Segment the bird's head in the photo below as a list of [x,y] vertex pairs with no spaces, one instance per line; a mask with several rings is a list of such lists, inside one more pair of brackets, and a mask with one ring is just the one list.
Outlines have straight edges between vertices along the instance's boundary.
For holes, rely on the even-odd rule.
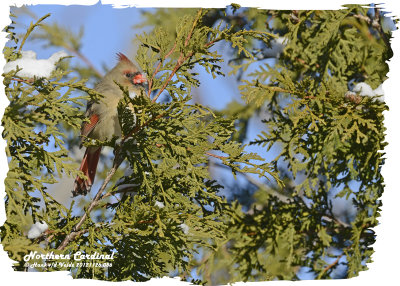
[[147,86],[147,80],[144,74],[140,71],[138,67],[129,60],[125,55],[121,53],[117,53],[118,64],[106,75],[111,78],[109,80],[115,81],[122,85],[123,87],[127,88],[129,92],[136,92],[140,90],[145,90]]

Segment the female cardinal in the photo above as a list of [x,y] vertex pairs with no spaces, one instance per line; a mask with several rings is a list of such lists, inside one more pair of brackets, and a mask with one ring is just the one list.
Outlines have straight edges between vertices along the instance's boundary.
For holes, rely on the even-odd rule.
[[[103,141],[110,139],[114,136],[121,136],[121,128],[119,124],[117,108],[119,102],[123,97],[123,92],[116,82],[128,89],[130,96],[135,96],[143,89],[147,80],[135,65],[122,53],[118,53],[118,64],[104,76],[104,78],[95,86],[95,90],[104,96],[99,102],[88,102],[85,116],[89,119],[89,122],[83,122],[81,129],[81,138],[80,149],[85,138],[91,138]],[[89,179],[85,180],[77,176],[75,180],[74,189],[72,192],[73,196],[82,195],[86,195],[93,183],[101,151],[101,147],[87,147],[79,170]]]

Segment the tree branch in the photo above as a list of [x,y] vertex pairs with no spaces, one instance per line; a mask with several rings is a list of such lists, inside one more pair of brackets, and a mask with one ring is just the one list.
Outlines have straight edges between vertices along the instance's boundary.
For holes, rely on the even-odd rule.
[[[271,188],[267,188],[265,184],[252,177],[246,173],[238,172],[238,174],[242,175],[249,182],[259,188],[266,191],[267,192],[271,195],[276,197],[281,201],[284,203],[289,203],[290,201],[290,197],[287,196],[276,191]],[[222,168],[228,169],[232,169],[231,168],[222,164],[215,164],[215,166]],[[218,158],[216,155],[212,154],[213,156],[211,157],[215,157]],[[211,155],[209,154],[205,153],[208,155]]]
[[24,45],[27,39],[36,26],[39,26],[41,22],[47,18],[52,14],[49,13],[39,19],[35,24],[30,23],[30,25],[26,33],[23,38],[19,48],[18,50],[19,54],[21,52]]
[[84,62],[89,68],[93,70],[98,77],[101,78],[103,77],[103,75],[90,61],[90,60],[79,51],[69,46],[65,46],[65,50],[66,49],[70,52],[74,54]]
[[376,29],[380,30],[380,26],[379,21],[375,21],[377,20],[375,19],[372,20],[372,19],[365,15],[357,14],[355,14],[354,17],[358,19],[363,20],[369,25],[370,25]]
[[317,279],[321,279],[324,274],[329,270],[337,265],[341,257],[343,257],[345,255],[345,251],[349,249],[352,246],[350,245],[344,249],[342,254],[338,256],[336,260],[332,263],[325,267],[320,274],[319,274]]
[[[183,52],[181,52],[177,62],[172,71],[170,75],[156,95],[151,102],[155,102],[157,100],[177,71],[187,59],[193,56],[194,52],[192,51],[186,56],[184,56]],[[199,9],[199,10],[195,19],[193,22],[192,27],[186,38],[184,45],[186,47],[187,47],[197,23],[200,19],[202,13],[202,9]],[[176,46],[176,41],[173,47],[169,53],[164,57],[164,59],[168,57],[175,50]],[[161,61],[157,67],[152,77],[153,78],[158,71],[161,65]],[[149,85],[149,94],[150,92],[150,83]],[[205,46],[207,47],[208,42]]]
[[129,134],[122,139],[120,146],[122,146],[115,151],[115,156],[113,166],[108,173],[102,185],[94,198],[85,212],[85,213],[74,227],[71,232],[71,233],[66,236],[64,240],[57,249],[62,250],[73,240],[80,234],[79,230],[83,224],[94,207],[98,205],[99,201],[103,200],[112,194],[112,192],[107,193],[103,195],[103,193],[106,187],[124,159],[120,157],[120,151],[125,141],[134,134],[137,133],[150,123],[153,121],[165,116],[165,113],[162,113],[146,122],[142,125],[138,126],[132,130]]
[[363,20],[369,25],[370,25],[378,31],[381,37],[387,46],[390,46],[390,43],[385,34],[382,28],[381,20],[380,15],[380,10],[375,4],[374,11],[375,14],[373,19],[365,15],[355,14],[354,17],[358,19]]
[[338,263],[340,259],[344,254],[343,252],[342,254],[338,256],[336,260],[323,269],[323,271],[319,274],[318,279],[321,279],[324,274],[330,269],[336,266]]
[[229,157],[224,156],[220,156],[209,152],[205,152],[206,155],[222,160],[225,160],[229,158]]
[[165,89],[172,78],[175,74],[178,69],[180,68],[183,63],[184,62],[182,56],[182,52],[175,66],[170,75],[163,85],[161,89],[159,90],[157,94],[152,100],[152,102],[154,102],[158,99],[161,94]]
[[158,73],[162,63],[164,61],[173,53],[176,47],[176,41],[170,51],[166,54],[162,60],[160,60],[154,72],[153,73],[152,77],[149,79],[148,96],[150,99],[150,96],[153,80],[154,79],[156,74]]
[[199,9],[196,17],[192,25],[192,27],[185,41],[185,48],[188,44],[190,39],[197,24],[197,23],[200,19],[202,12],[203,9]]
[[102,195],[102,194],[106,187],[109,182],[122,162],[122,160],[118,154],[116,154],[114,159],[113,166],[108,173],[102,185],[96,195],[93,199],[89,206],[86,210],[85,213],[74,227],[70,233],[66,236],[62,243],[58,246],[57,250],[62,250],[74,239],[81,234],[81,231],[79,230],[83,224],[94,207],[98,205],[99,201],[109,196],[109,193]]
[[158,115],[148,120],[148,121],[141,125],[136,126],[130,133],[122,138],[121,143],[120,145],[122,146],[125,141],[133,135],[137,133],[143,129],[143,128],[147,126],[152,122],[163,117],[168,113],[165,112],[163,113]]
[[[59,86],[64,87],[68,87],[73,88],[78,90],[83,91],[89,94],[90,95],[96,94],[98,96],[103,97],[102,95],[93,89],[89,88],[82,84],[78,83],[65,82],[49,81],[50,84]],[[15,76],[10,79],[19,82],[21,82],[27,84],[31,86],[35,86],[36,87],[33,83],[34,83],[34,79],[30,78],[31,79],[24,79],[17,76]]]

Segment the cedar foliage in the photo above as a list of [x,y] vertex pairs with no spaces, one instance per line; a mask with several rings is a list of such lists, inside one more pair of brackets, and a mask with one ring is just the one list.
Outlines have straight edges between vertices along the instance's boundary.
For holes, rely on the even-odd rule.
[[[367,268],[366,263],[371,261],[375,236],[372,228],[377,224],[384,182],[380,172],[383,161],[384,136],[383,113],[387,106],[374,98],[362,97],[357,103],[344,96],[354,82],[365,82],[375,89],[384,81],[388,68],[386,62],[392,55],[389,43],[391,32],[382,25],[385,18],[380,9],[350,5],[339,11],[273,11],[243,8],[233,4],[225,9],[159,9],[152,13],[144,12],[142,26],[151,26],[154,30],[137,36],[139,47],[136,60],[148,77],[149,91],[131,100],[127,93],[118,108],[123,134],[122,141],[94,142],[114,148],[113,156],[108,156],[102,186],[95,190],[93,201],[83,201],[67,208],[48,195],[45,184],[54,184],[61,175],[77,176],[77,168],[65,146],[76,143],[68,134],[79,131],[84,116],[80,108],[85,100],[102,98],[87,86],[85,78],[98,78],[100,73],[91,67],[71,66],[64,58],[51,78],[28,81],[11,73],[4,75],[5,90],[10,102],[2,121],[10,169],[5,182],[7,219],[1,230],[2,244],[19,271],[24,269],[23,256],[31,250],[40,252],[116,254],[111,267],[66,267],[38,268],[39,271],[69,270],[77,278],[92,278],[116,281],[126,280],[143,281],[156,277],[179,275],[184,279],[200,284],[218,284],[239,281],[260,281],[278,279],[298,279],[297,273],[306,267],[315,278],[336,277],[335,268],[345,265],[340,277],[352,277]],[[216,79],[222,76],[221,63],[227,58],[240,83],[239,89],[246,103],[232,102],[223,111],[215,111],[203,105],[192,103],[191,90],[201,84],[193,68],[202,68]],[[7,61],[17,59],[27,38],[39,39],[49,46],[63,47],[79,58],[84,59],[80,51],[81,32],[75,35],[59,24],[46,24],[45,17],[32,25],[21,42],[13,30],[14,22],[5,29],[14,44],[4,48]],[[242,194],[253,188],[252,200],[245,202],[221,196],[222,185],[210,173],[210,164],[230,170],[234,176],[247,178],[247,185],[237,187]],[[246,152],[245,142],[251,118],[261,118],[265,114],[271,115],[261,119],[266,129],[249,143],[267,149],[278,148],[275,160],[268,162],[258,154]],[[355,217],[346,221],[334,214],[331,201],[332,196],[346,197],[357,210]],[[285,37],[288,43],[272,67],[262,55],[278,36]],[[34,240],[26,239],[24,226],[32,221],[46,221],[50,229]],[[223,44],[230,45],[230,53],[223,55],[218,50]],[[258,67],[250,75],[244,76],[250,66]],[[131,169],[130,174],[122,175],[121,167]],[[71,77],[70,71],[75,71],[80,77]],[[192,278],[192,270],[197,271],[198,277]]]

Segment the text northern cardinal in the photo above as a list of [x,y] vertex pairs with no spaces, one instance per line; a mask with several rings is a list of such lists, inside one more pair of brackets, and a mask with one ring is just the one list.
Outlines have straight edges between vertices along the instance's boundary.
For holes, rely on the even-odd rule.
[[[87,108],[85,116],[89,119],[89,122],[83,122],[81,129],[81,137],[80,148],[82,144],[86,137],[103,141],[110,139],[114,136],[121,136],[121,128],[119,124],[117,108],[119,102],[123,97],[123,91],[115,82],[128,89],[129,93],[134,96],[140,93],[147,81],[146,79],[136,66],[122,53],[118,53],[118,62],[116,66],[106,74],[102,80],[95,86],[95,90],[104,96],[99,102],[88,102]],[[89,192],[94,180],[101,150],[101,147],[87,147],[79,170],[89,179],[85,180],[77,176],[75,180],[74,187],[72,192],[73,196],[81,195],[85,195]]]

